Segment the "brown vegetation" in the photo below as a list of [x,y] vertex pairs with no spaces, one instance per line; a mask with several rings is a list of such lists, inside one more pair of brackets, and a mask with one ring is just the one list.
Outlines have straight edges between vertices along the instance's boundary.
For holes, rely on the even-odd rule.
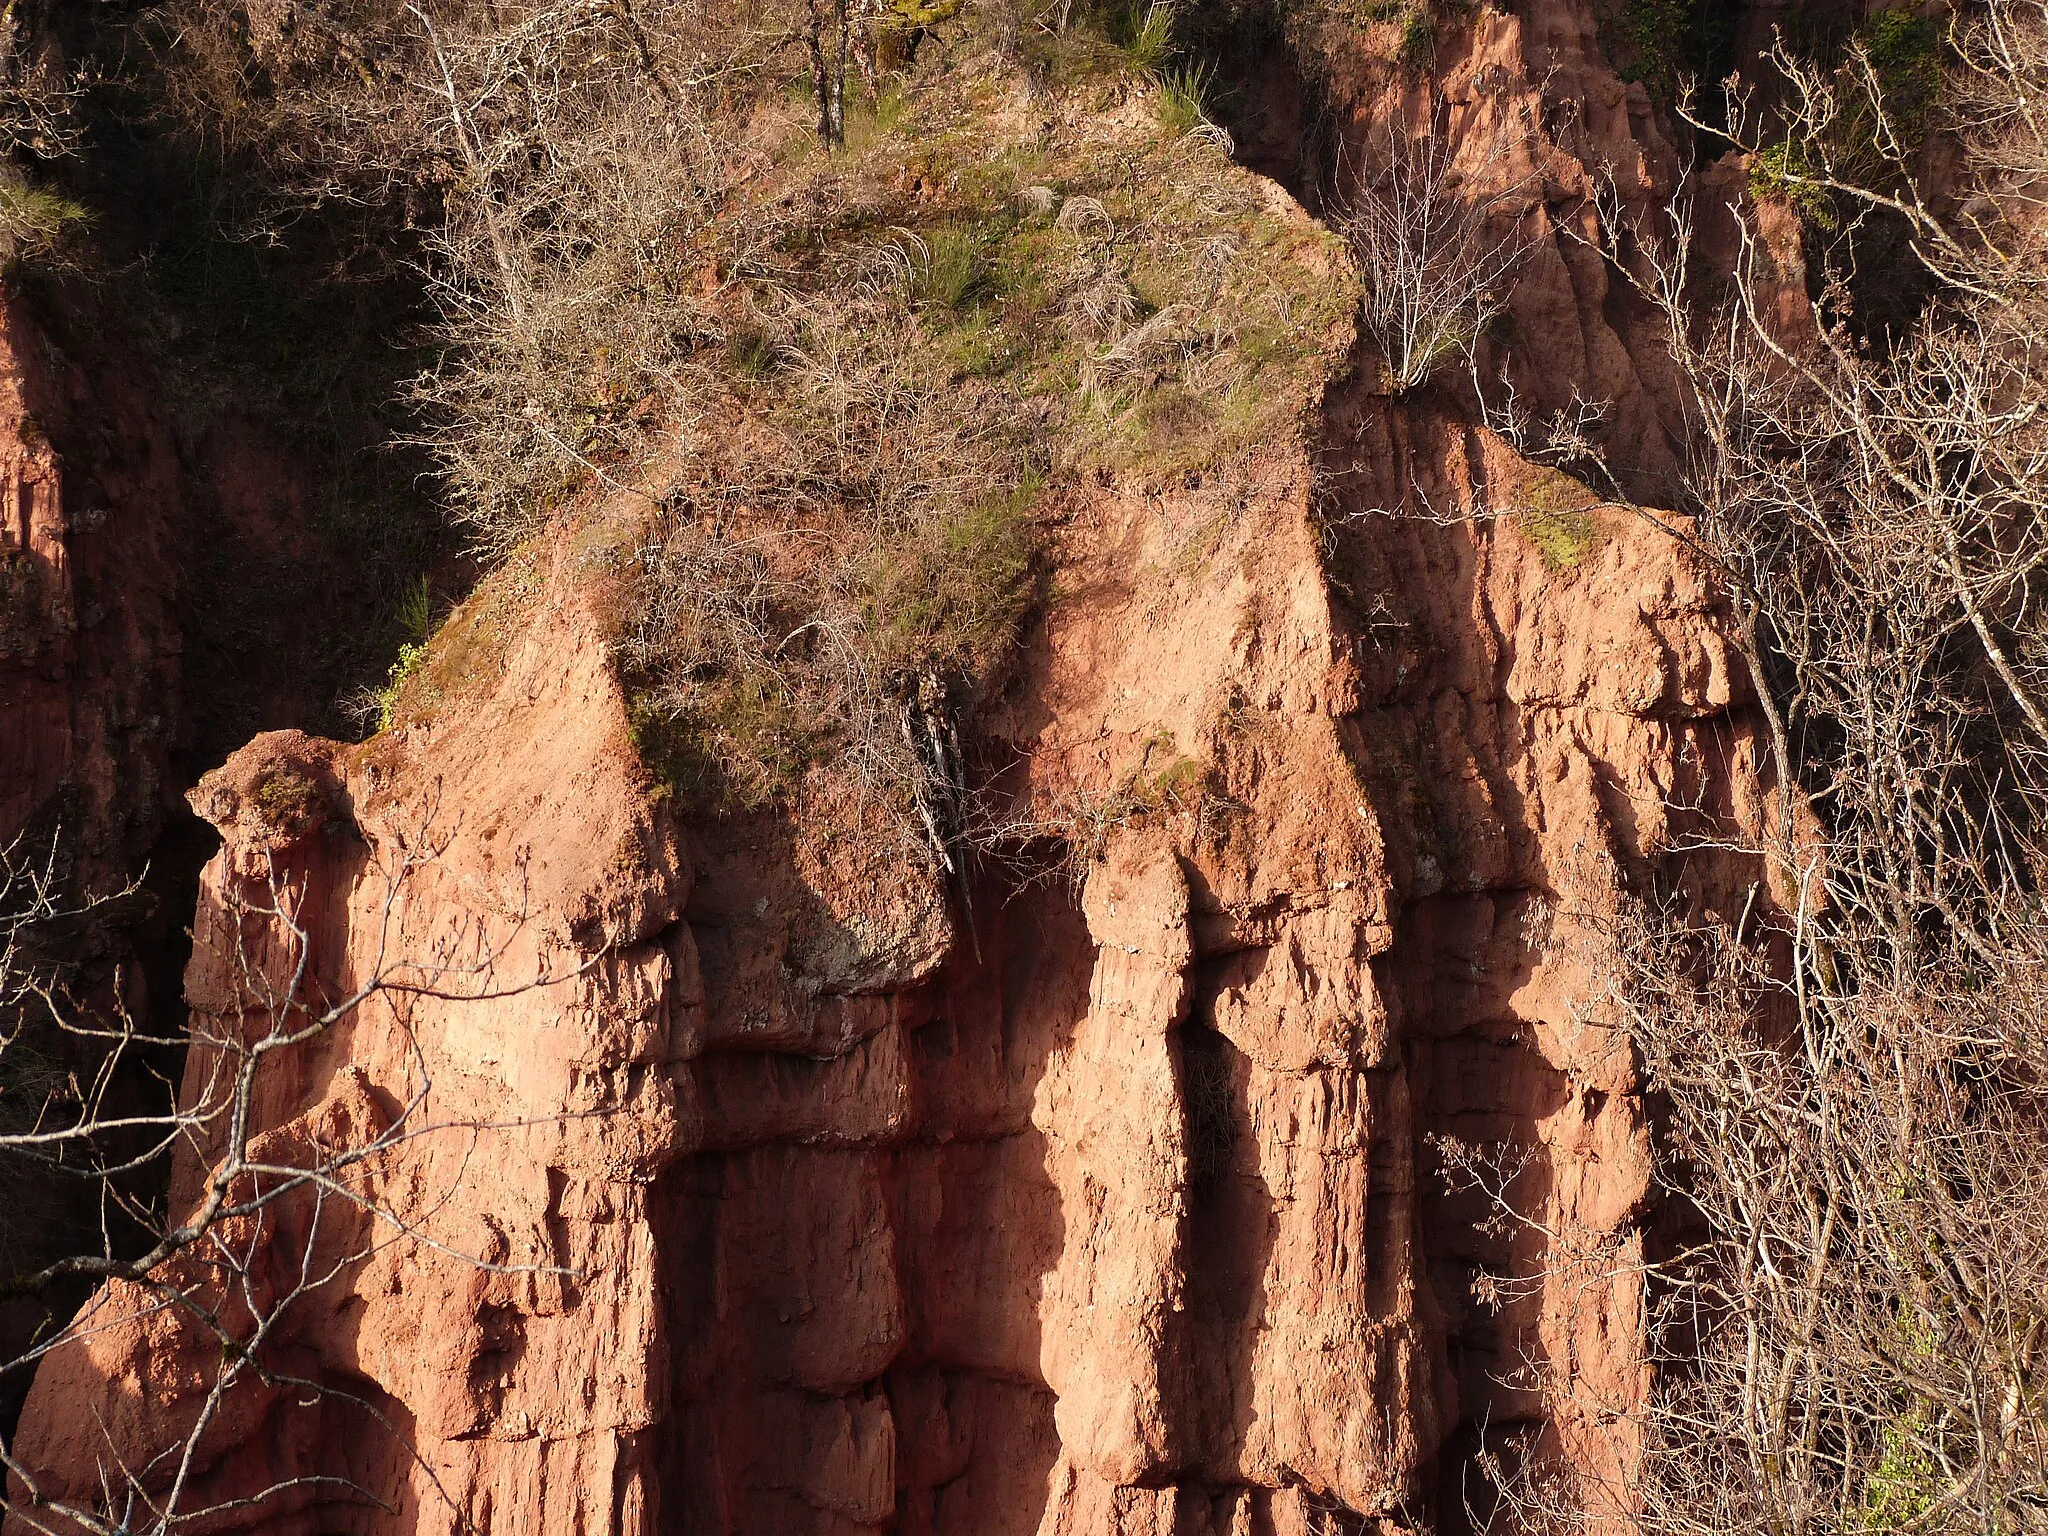
[[[1341,328],[1349,306],[1340,253],[1229,162],[1214,132],[1170,131],[1148,105],[1159,86],[1098,35],[1078,81],[1042,78],[1000,38],[961,23],[951,58],[917,48],[848,101],[844,146],[821,144],[801,96],[802,40],[659,6],[362,4],[299,8],[289,29],[265,6],[161,8],[166,100],[246,173],[240,234],[282,239],[315,207],[361,223],[360,261],[394,250],[419,263],[438,304],[434,365],[409,393],[453,504],[498,569],[429,637],[423,620],[364,713],[397,736],[498,685],[536,597],[536,549],[569,548],[570,589],[607,593],[608,659],[629,682],[641,755],[702,813],[799,797],[812,774],[847,778],[945,863],[963,832],[961,720],[1003,678],[1042,572],[1043,529],[1080,476],[1116,472],[1142,482],[1239,479],[1275,424],[1299,422],[1323,363],[1290,332]],[[101,1185],[133,1135],[137,1188],[172,1186],[170,1203],[138,1203],[114,1239],[15,1279],[28,1292],[74,1277],[107,1284],[93,1312],[54,1325],[21,1369],[132,1325],[145,1345],[152,1308],[220,1341],[197,1392],[145,1433],[116,1490],[52,1491],[19,1465],[8,1509],[60,1527],[181,1529],[217,1516],[205,1449],[248,1401],[334,1395],[277,1365],[283,1335],[385,1251],[438,1241],[378,1184],[397,1150],[476,1134],[476,1122],[436,1118],[432,1089],[358,1124],[276,1124],[296,1080],[368,1015],[401,1020],[409,997],[456,1008],[544,985],[545,968],[507,980],[502,955],[521,928],[419,958],[413,933],[338,997],[311,983],[319,943],[287,867],[364,857],[335,785],[288,762],[241,787],[232,810],[256,844],[291,848],[274,868],[220,868],[227,909],[204,916],[196,968],[227,1000],[195,1021],[178,1105],[122,1115],[59,1084],[49,1097]],[[379,844],[363,880],[387,886],[386,923],[437,856],[431,827]],[[113,1059],[180,1046],[96,1014],[80,1019]],[[289,1509],[315,1492],[291,1479],[234,1491],[237,1508]],[[497,1277],[532,1269],[457,1243],[449,1256]],[[1010,109],[1021,96],[1050,114],[1036,122]]]
[[[580,490],[628,507],[625,525],[590,530],[589,554],[618,578],[621,646],[650,760],[689,793],[753,807],[792,793],[827,758],[906,812],[931,786],[911,729],[921,708],[958,717],[998,678],[1034,586],[1034,521],[1092,464],[1152,475],[1222,473],[1304,401],[1295,331],[1343,305],[1343,289],[1317,289],[1212,130],[1132,129],[1095,116],[1100,97],[1154,94],[1171,37],[1165,9],[1130,24],[1034,17],[1016,37],[955,6],[914,7],[848,23],[875,30],[840,129],[820,134],[805,100],[808,11],[778,33],[677,4],[625,10],[555,4],[507,10],[362,6],[346,27],[266,50],[260,29],[197,17],[178,43],[211,93],[195,103],[272,170],[276,210],[319,197],[417,204],[428,234],[422,257],[441,307],[437,363],[411,391],[453,502],[490,550],[507,554],[574,510]],[[368,715],[382,725],[416,717],[422,689],[448,686],[431,647],[411,646]],[[1008,118],[1005,94],[1047,93],[1048,127]],[[338,66],[354,48],[380,59],[372,79]],[[1142,162],[1175,188],[1147,196],[1132,172]],[[918,43],[947,25],[948,57]]]
[[[1648,1345],[1661,1370],[1652,1399],[1636,1410],[1641,1456],[1621,1488],[1521,1487],[1529,1518],[1572,1524],[1575,1509],[1624,1507],[1653,1532],[2015,1532],[2041,1529],[2048,1447],[2041,1353],[2048,1340],[2048,1060],[2042,1053],[2047,716],[2041,701],[2048,647],[2038,576],[2048,551],[2042,220],[2027,178],[2045,143],[2031,105],[2048,70],[2048,14],[2030,0],[1994,0],[1955,13],[1940,101],[1968,179],[1937,197],[1873,46],[1859,37],[1837,69],[1777,48],[1783,100],[1768,114],[1732,87],[1728,122],[1759,189],[1802,214],[1824,274],[1817,299],[1780,287],[1785,253],[1752,209],[1739,212],[1733,280],[1720,302],[1702,299],[1692,210],[1679,204],[1660,226],[1603,213],[1607,254],[1661,313],[1685,385],[1693,449],[1686,537],[1724,576],[1769,732],[1776,772],[1774,823],[1755,854],[1763,875],[1739,914],[1702,911],[1679,893],[1648,893],[1619,936],[1627,964],[1590,1010],[1627,1030],[1669,1118],[1663,1181],[1681,1219],[1651,1273],[1660,1297]],[[1927,297],[1900,323],[1892,304],[1858,308],[1876,251],[1910,252]],[[1505,1200],[1504,1168],[1466,1156],[1465,1171]],[[1587,439],[1559,421],[1552,444],[1587,465]],[[1553,1245],[1561,1274],[1588,1260],[1565,1233]],[[1708,820],[1697,847],[1730,847]]]

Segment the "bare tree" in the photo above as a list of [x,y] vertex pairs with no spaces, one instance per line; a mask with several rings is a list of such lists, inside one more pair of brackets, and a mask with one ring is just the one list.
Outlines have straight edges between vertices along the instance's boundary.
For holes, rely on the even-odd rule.
[[26,152],[47,160],[74,153],[81,143],[82,131],[77,109],[85,84],[78,72],[64,68],[38,27],[33,26],[18,3],[0,9],[0,155],[12,160]]
[[439,101],[429,131],[462,157],[466,174],[442,195],[443,218],[429,235],[427,268],[442,318],[440,361],[417,379],[412,393],[427,426],[421,441],[441,460],[459,510],[494,547],[505,548],[532,531],[561,487],[602,467],[615,479],[636,482],[635,455],[690,408],[691,354],[718,330],[701,299],[702,233],[725,173],[700,99],[703,73],[720,65],[694,30],[695,8],[657,5],[646,13],[553,0],[508,19],[497,13],[437,29],[422,11],[411,8],[427,40]]
[[1388,385],[1395,394],[1418,388],[1443,364],[1468,352],[1505,305],[1511,281],[1530,244],[1520,222],[1527,202],[1527,178],[1513,172],[1518,142],[1506,126],[1472,137],[1452,132],[1450,104],[1439,100],[1419,127],[1395,112],[1364,149],[1364,165],[1338,219],[1358,259],[1364,294],[1362,323],[1385,355]]
[[312,208],[362,210],[364,261],[397,253],[415,265],[438,316],[433,361],[412,383],[421,443],[439,461],[455,509],[495,553],[531,533],[563,490],[599,469],[635,484],[638,454],[689,416],[692,352],[719,334],[705,295],[718,255],[703,238],[708,215],[726,186],[730,146],[713,133],[711,105],[743,101],[767,60],[800,44],[803,30],[787,5],[752,21],[717,12],[695,0],[529,0],[488,6],[469,0],[372,0],[304,7],[287,41],[237,21],[236,6],[174,2],[160,72],[177,112],[228,152],[260,167],[241,235],[279,240]]
[[[1664,1114],[1668,1245],[1653,1267],[1650,1399],[1607,1406],[1639,1427],[1643,1451],[1619,1488],[1589,1489],[1553,1460],[1512,1485],[1531,1524],[1584,1525],[1588,1509],[1622,1507],[1652,1533],[2028,1532],[2047,1529],[2048,1060],[2040,1027],[2048,989],[2043,570],[2048,564],[2048,370],[2041,351],[2041,223],[2032,211],[2033,92],[2048,62],[2048,28],[2034,0],[1991,0],[1955,13],[1957,135],[1973,177],[1962,196],[1935,201],[1916,179],[1922,148],[1898,126],[1867,48],[1832,70],[1777,50],[1787,90],[1770,118],[1732,89],[1728,118],[1759,195],[1788,198],[1829,240],[1808,248],[1826,268],[1818,299],[1792,288],[1751,204],[1733,206],[1733,269],[1720,299],[1701,278],[1694,209],[1680,201],[1655,223],[1601,202],[1607,255],[1659,312],[1688,394],[1692,451],[1682,525],[1660,520],[1723,576],[1772,744],[1775,816],[1750,835],[1698,813],[1672,861],[1748,859],[1758,878],[1739,918],[1705,912],[1684,888],[1646,892],[1610,937],[1619,960],[1587,1016],[1627,1032]],[[1928,299],[1904,326],[1883,330],[1856,311],[1848,262],[1863,221],[1898,220],[1926,276]],[[1563,419],[1509,428],[1600,474],[1591,440]],[[1482,1156],[1463,1165],[1507,1205],[1505,1185]]]
[[818,134],[829,145],[845,142],[845,90],[848,58],[855,26],[850,14],[850,0],[806,0],[807,8],[805,39],[811,64],[812,82],[818,109]]

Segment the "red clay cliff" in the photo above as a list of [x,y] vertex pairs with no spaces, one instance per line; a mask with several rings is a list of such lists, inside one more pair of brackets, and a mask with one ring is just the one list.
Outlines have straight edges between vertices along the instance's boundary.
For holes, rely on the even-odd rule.
[[[1268,446],[1241,501],[1092,486],[1059,533],[1058,592],[982,731],[1014,824],[1048,832],[956,886],[919,838],[819,793],[801,814],[716,818],[677,801],[642,764],[607,653],[604,607],[563,533],[468,698],[356,747],[274,732],[246,745],[190,796],[224,841],[205,871],[188,999],[208,1029],[247,1029],[248,977],[306,956],[310,989],[344,997],[398,954],[469,982],[374,997],[262,1087],[259,1122],[278,1150],[359,1143],[408,1113],[419,1128],[366,1174],[403,1239],[338,1206],[311,1238],[345,1273],[292,1310],[272,1343],[289,1375],[231,1393],[202,1436],[187,1499],[217,1531],[1238,1536],[1463,1528],[1482,1437],[1528,1431],[1601,1484],[1626,1476],[1629,1408],[1643,1393],[1641,1261],[1652,1205],[1649,1135],[1629,1052],[1601,1022],[1602,954],[1625,891],[1678,872],[1701,903],[1739,905],[1751,872],[1678,854],[1690,832],[1763,819],[1743,672],[1711,584],[1658,516],[1575,506],[1567,540],[1545,526],[1544,471],[1449,411],[1374,394],[1347,336],[1324,338],[1332,383],[1297,440]],[[1643,98],[1599,64],[1589,10],[1546,0],[1518,19],[1488,12],[1440,70],[1466,128],[1562,77],[1584,113],[1540,146],[1530,216],[1545,232],[1514,313],[1549,375],[1622,402],[1615,426],[1656,468],[1657,347],[1590,252],[1547,222],[1581,197],[1596,154],[1638,199],[1661,195],[1678,172]],[[46,1496],[81,1500],[205,1409],[207,1344],[129,1287],[96,1298],[97,1327],[44,1362],[14,1452]],[[1514,1223],[1444,1177],[1442,1139],[1525,1151]],[[195,1201],[209,1163],[204,1144],[185,1156],[172,1204]],[[11,484],[38,486],[53,472],[26,447]],[[1579,1257],[1546,1266],[1546,1229]]]

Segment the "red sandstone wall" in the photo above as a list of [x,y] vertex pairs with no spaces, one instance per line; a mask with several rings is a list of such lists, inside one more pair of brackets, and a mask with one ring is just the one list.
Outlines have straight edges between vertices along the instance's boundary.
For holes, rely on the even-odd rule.
[[[360,981],[383,931],[384,872],[400,846],[446,845],[409,880],[396,934],[410,953],[492,937],[505,976],[587,955],[579,977],[491,1002],[376,1002],[265,1092],[279,1137],[376,1125],[427,1076],[436,1118],[502,1128],[419,1141],[382,1176],[384,1196],[452,1252],[573,1269],[577,1278],[482,1273],[446,1252],[394,1244],[306,1303],[287,1333],[302,1370],[407,1425],[423,1460],[411,1466],[365,1411],[335,1397],[313,1413],[253,1390],[208,1445],[208,1500],[315,1473],[363,1480],[402,1513],[362,1529],[516,1531],[1302,1531],[1321,1507],[1399,1518],[1430,1508],[1472,1425],[1544,1416],[1593,1465],[1626,1459],[1609,1411],[1639,1390],[1640,1295],[1624,1275],[1539,1295],[1495,1321],[1469,1295],[1476,1265],[1534,1273],[1539,1253],[1493,1239],[1430,1175],[1427,1131],[1529,1142],[1545,1159],[1543,1217],[1605,1236],[1625,1269],[1648,1188],[1645,1135],[1625,1054],[1582,1016],[1585,954],[1626,875],[1671,846],[1669,803],[1694,789],[1736,816],[1750,747],[1707,589],[1659,530],[1621,518],[1582,569],[1555,574],[1506,520],[1482,527],[1367,518],[1340,531],[1331,569],[1388,597],[1369,625],[1330,595],[1300,467],[1280,470],[1199,571],[1116,588],[1089,573],[1154,569],[1201,508],[1101,500],[1066,554],[1084,592],[1050,620],[1005,731],[1048,808],[1161,769],[1166,750],[1211,765],[1210,806],[1132,818],[1078,883],[986,873],[976,892],[978,960],[913,848],[823,825],[671,828],[629,753],[621,704],[572,601],[520,639],[492,696],[467,714],[354,750],[289,735],[260,738],[194,797],[228,839],[206,880],[214,922],[234,884],[280,876],[301,905],[329,989]],[[44,1367],[20,1454],[81,1494],[107,1446],[83,1402],[137,1447],[188,1413],[205,1373],[163,1322],[111,1326]],[[1454,424],[1407,421],[1404,463],[1449,497],[1521,472],[1511,454]],[[326,810],[296,830],[266,820],[260,786],[283,773],[320,785]],[[1526,1350],[1572,1383],[1563,1411],[1501,1381]],[[249,1529],[333,1529],[342,1505],[312,1490]],[[1368,446],[1393,426],[1378,401],[1336,401],[1332,422]],[[196,1006],[219,1016],[234,990],[202,955],[189,984]]]
[[[229,898],[282,883],[306,921],[321,986],[359,985],[376,953],[497,952],[501,974],[569,977],[488,1001],[376,1000],[263,1090],[278,1145],[372,1134],[430,1081],[429,1118],[473,1129],[421,1137],[378,1167],[378,1197],[440,1246],[386,1245],[295,1311],[277,1346],[322,1393],[251,1386],[207,1434],[192,1497],[206,1503],[318,1477],[218,1530],[547,1533],[1302,1533],[1456,1523],[1479,1427],[1533,1426],[1590,1472],[1623,1473],[1640,1364],[1648,1141],[1629,1058],[1589,1010],[1619,893],[1656,873],[1684,875],[1702,902],[1726,901],[1746,874],[1676,852],[1693,829],[1755,822],[1754,747],[1711,589],[1653,522],[1608,512],[1583,563],[1553,570],[1507,516],[1531,470],[1485,432],[1343,385],[1305,443],[1275,445],[1244,496],[1196,483],[1167,498],[1099,492],[1063,535],[1058,602],[990,726],[1018,808],[1053,828],[1186,764],[1203,790],[1107,819],[1096,855],[1068,874],[992,862],[975,877],[971,932],[918,845],[839,806],[795,820],[695,821],[649,787],[567,557],[483,697],[360,749],[285,734],[259,737],[194,794],[227,843],[208,871],[190,996],[201,1015],[233,1024]],[[89,1499],[102,1471],[191,1422],[207,1377],[203,1345],[121,1289],[100,1300],[105,1325],[43,1367],[17,1452],[53,1493]],[[1597,66],[1589,11],[1547,0],[1519,21],[1486,13],[1447,85],[1474,122],[1561,71],[1583,113],[1541,143],[1532,219],[1577,198],[1596,152],[1646,199],[1674,173],[1640,96]],[[1655,457],[1656,345],[1584,247],[1551,237],[1516,302],[1518,334],[1559,380],[1618,397],[1617,431]],[[1534,1228],[1501,1233],[1438,1176],[1432,1134],[1531,1148],[1525,1213],[1597,1257],[1550,1284]],[[285,828],[265,815],[263,785],[282,775],[318,786],[321,813]],[[1497,1316],[1474,1297],[1481,1272],[1534,1281]],[[434,850],[385,904],[404,849]],[[1385,518],[1420,492],[1445,518]],[[274,958],[279,936],[254,923],[244,941]]]

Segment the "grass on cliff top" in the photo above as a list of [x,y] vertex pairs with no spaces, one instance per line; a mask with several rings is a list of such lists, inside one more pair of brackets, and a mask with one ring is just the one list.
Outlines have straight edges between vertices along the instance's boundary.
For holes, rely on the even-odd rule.
[[431,589],[422,584],[400,605],[407,635],[384,683],[358,702],[356,711],[381,732],[406,726],[432,724],[450,702],[479,695],[502,675],[505,659],[517,632],[530,618],[543,586],[541,551],[536,541],[516,549],[435,627],[432,622]]
[[[971,9],[935,31],[871,92],[851,77],[845,145],[822,144],[798,49],[750,85],[715,215],[672,253],[669,305],[685,348],[632,413],[658,457],[607,422],[577,440],[582,469],[521,491],[517,500],[608,525],[592,534],[618,549],[615,654],[643,755],[668,787],[703,805],[758,807],[788,796],[822,767],[903,803],[918,773],[900,723],[909,699],[961,719],[1001,684],[1042,583],[1047,532],[1087,485],[1158,491],[1249,479],[1273,452],[1290,452],[1329,371],[1347,350],[1357,298],[1341,243],[1236,164],[1206,115],[1207,72],[1177,52],[1163,7],[1098,10],[1066,34],[1007,51]],[[409,641],[376,708],[381,725],[428,719],[503,665],[503,636],[533,592],[517,555],[429,641]],[[635,325],[646,303],[621,300]]]
[[695,799],[756,807],[790,794],[821,764],[893,796],[914,777],[898,719],[912,690],[963,716],[1000,685],[1042,582],[1045,530],[1087,483],[1161,489],[1249,476],[1276,445],[1292,444],[1348,336],[1356,299],[1340,243],[1235,164],[1199,109],[1200,73],[1147,71],[1132,56],[1155,42],[1102,29],[1068,38],[1070,75],[1005,55],[970,25],[921,49],[915,66],[850,104],[845,148],[820,144],[801,90],[753,121],[767,166],[710,232],[719,281],[706,306],[721,343],[705,356],[692,405],[700,420],[641,537],[621,661],[642,746],[668,782]]

